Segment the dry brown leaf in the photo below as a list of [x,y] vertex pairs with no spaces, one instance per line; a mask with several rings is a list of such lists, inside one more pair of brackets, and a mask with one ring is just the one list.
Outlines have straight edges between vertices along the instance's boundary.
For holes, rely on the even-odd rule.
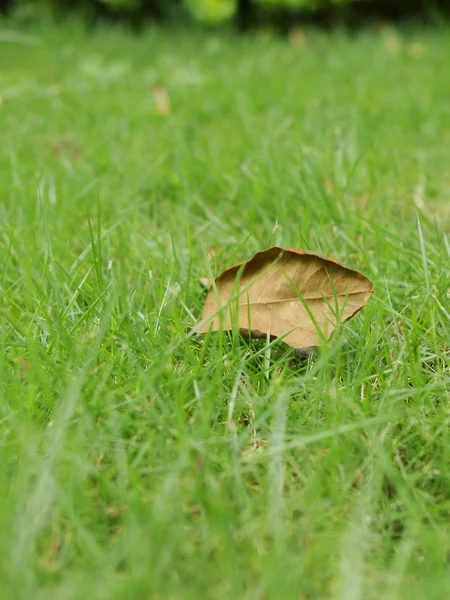
[[29,371],[33,368],[32,367],[31,363],[27,360],[23,358],[20,358],[16,357],[14,358],[13,359],[13,363],[17,365],[24,371]]
[[304,48],[306,44],[306,39],[303,30],[297,27],[293,27],[289,32],[289,40],[291,44],[292,45],[298,48]]
[[407,47],[407,52],[410,57],[415,58],[420,58],[425,55],[426,51],[426,46],[423,44],[419,42],[411,42]]
[[287,250],[277,247],[256,253],[250,260],[231,267],[215,279],[215,285],[210,288],[203,308],[200,326],[197,333],[222,330],[231,330],[234,322],[242,334],[257,338],[282,337],[283,341],[296,349],[309,348],[320,344],[321,339],[328,339],[338,325],[351,317],[366,304],[373,290],[373,285],[365,276],[334,261],[308,251]]
[[397,56],[401,50],[402,44],[400,38],[393,34],[390,34],[385,36],[384,40],[384,44],[385,48],[389,54],[393,56]]
[[156,111],[159,115],[165,116],[169,115],[171,111],[171,105],[169,96],[167,91],[164,87],[160,86],[156,86],[152,88],[152,93],[153,99],[155,103]]
[[63,157],[65,156],[70,158],[74,161],[78,160],[80,156],[80,150],[73,145],[69,140],[62,139],[52,144],[51,149],[52,154],[56,157]]

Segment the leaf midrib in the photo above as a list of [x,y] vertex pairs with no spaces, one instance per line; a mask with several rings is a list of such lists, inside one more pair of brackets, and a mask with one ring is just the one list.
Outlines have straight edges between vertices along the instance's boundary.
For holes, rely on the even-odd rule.
[[238,303],[238,306],[246,306],[256,304],[274,304],[286,302],[297,301],[303,298],[304,301],[314,300],[333,299],[337,297],[347,297],[359,294],[371,293],[371,290],[365,290],[363,291],[356,291],[344,293],[335,294],[327,296],[323,294],[319,296],[309,297],[298,295],[292,297],[279,299],[269,300],[256,300],[250,300],[250,302]]

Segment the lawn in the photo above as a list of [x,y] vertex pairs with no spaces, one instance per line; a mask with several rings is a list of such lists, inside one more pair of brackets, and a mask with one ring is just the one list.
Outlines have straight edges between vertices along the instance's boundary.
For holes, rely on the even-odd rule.
[[[0,572],[2,600],[222,600],[366,600],[441,599],[450,597],[450,269],[450,132],[450,29],[369,29],[356,33],[309,31],[284,39],[265,31],[242,37],[229,33],[150,29],[138,37],[114,27],[87,32],[77,23],[22,32],[8,22],[0,27],[0,270],[1,274],[0,435]],[[252,341],[228,334],[192,335],[206,294],[200,281],[271,245],[318,251],[366,274],[377,288],[369,304],[305,361],[281,342]]]

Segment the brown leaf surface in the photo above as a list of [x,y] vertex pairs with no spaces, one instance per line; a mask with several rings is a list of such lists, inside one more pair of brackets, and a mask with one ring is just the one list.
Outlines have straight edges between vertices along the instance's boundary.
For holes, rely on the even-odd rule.
[[152,88],[152,95],[155,105],[156,111],[159,115],[166,116],[171,113],[171,105],[169,95],[167,91],[164,87],[160,86],[156,86]]
[[289,40],[292,45],[298,48],[304,48],[306,45],[306,39],[303,30],[297,27],[293,27],[289,32]]
[[366,304],[374,288],[370,280],[358,272],[309,251],[287,250],[277,247],[256,253],[248,262],[238,264],[223,272],[215,281],[215,285],[210,288],[202,311],[201,320],[208,320],[198,328],[198,333],[232,329],[232,322],[236,324],[242,334],[257,338],[282,337],[284,342],[297,349],[320,345],[320,339],[328,339],[338,324],[348,319]]

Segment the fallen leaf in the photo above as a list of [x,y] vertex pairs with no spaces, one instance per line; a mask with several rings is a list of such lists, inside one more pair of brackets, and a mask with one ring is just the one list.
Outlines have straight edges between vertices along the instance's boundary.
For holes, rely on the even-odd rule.
[[61,140],[54,143],[51,147],[52,154],[56,157],[60,157],[65,155],[71,157],[73,161],[77,161],[80,157],[80,153],[79,149],[74,146],[70,141],[65,140]]
[[328,339],[339,324],[347,320],[366,304],[373,290],[373,285],[365,276],[334,261],[308,251],[289,250],[275,247],[257,253],[249,260],[231,267],[215,279],[215,284],[208,290],[197,333],[222,330],[231,330],[235,323],[241,333],[256,338],[282,338],[285,343],[297,349],[309,348],[320,344],[321,339]]
[[152,95],[155,103],[156,111],[159,115],[165,116],[169,115],[171,111],[171,106],[169,96],[167,91],[164,87],[160,86],[155,86],[152,90]]
[[329,193],[333,193],[333,185],[330,179],[325,177],[323,182],[325,190]]
[[390,34],[385,36],[384,40],[384,44],[385,48],[389,54],[393,56],[397,56],[400,51],[402,46],[400,38],[393,34]]
[[304,48],[306,44],[306,41],[304,33],[301,28],[295,27],[289,31],[289,40],[292,46],[299,48]]
[[24,371],[29,371],[33,368],[32,367],[31,363],[27,360],[22,358],[15,357],[14,359],[13,357],[13,363],[17,365]]
[[411,42],[407,47],[407,52],[410,57],[415,58],[421,58],[426,53],[426,49],[425,45],[419,42]]

